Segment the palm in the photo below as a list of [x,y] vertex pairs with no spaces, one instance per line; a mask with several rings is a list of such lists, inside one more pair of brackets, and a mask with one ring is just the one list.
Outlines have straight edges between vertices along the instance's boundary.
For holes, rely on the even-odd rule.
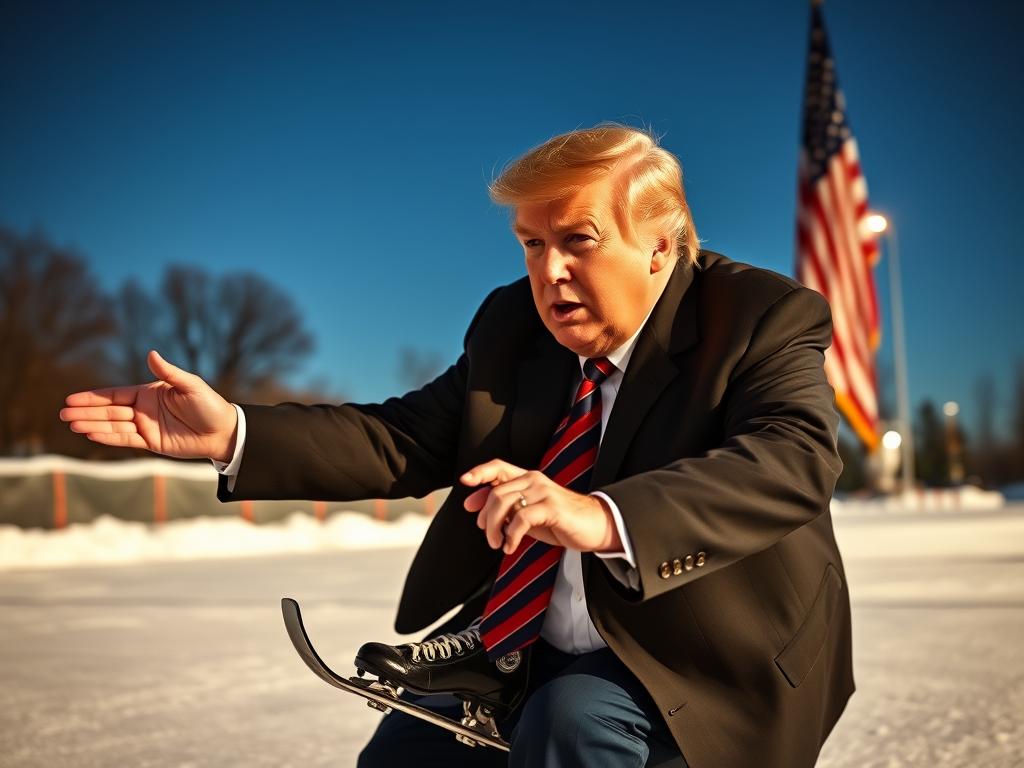
[[95,442],[126,447],[143,448],[156,453],[181,458],[207,457],[225,459],[232,448],[236,421],[234,408],[198,376],[174,367],[152,351],[149,362],[151,368],[160,380],[140,385],[102,389],[75,393],[66,398],[67,407],[61,410],[60,419],[70,422],[72,431],[84,433]]
[[172,456],[187,457],[203,456],[216,429],[216,421],[210,399],[179,391],[164,382],[155,382],[138,388],[135,401],[133,421],[138,433],[150,451]]

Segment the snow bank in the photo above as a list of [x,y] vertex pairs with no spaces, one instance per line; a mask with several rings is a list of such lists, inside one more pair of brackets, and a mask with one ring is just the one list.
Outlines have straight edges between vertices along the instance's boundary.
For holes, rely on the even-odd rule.
[[832,500],[830,507],[834,514],[912,513],[917,512],[931,513],[985,511],[998,510],[1004,508],[1007,499],[998,491],[989,491],[973,486],[966,485],[953,488],[919,489],[909,492],[863,498],[853,496],[837,497]]
[[286,553],[403,547],[416,546],[422,539],[431,520],[425,515],[407,514],[392,522],[380,522],[358,513],[347,512],[335,513],[321,523],[307,514],[295,512],[280,523],[254,525],[235,517],[176,520],[159,525],[121,520],[106,514],[89,523],[71,525],[61,530],[24,529],[16,526],[0,525],[0,571],[18,568],[95,565],[233,557]]
[[217,473],[210,461],[182,461],[158,457],[109,461],[92,461],[51,454],[44,454],[30,457],[0,457],[0,476],[21,476],[60,473],[110,480],[125,480],[151,477],[155,475],[191,480],[217,480]]

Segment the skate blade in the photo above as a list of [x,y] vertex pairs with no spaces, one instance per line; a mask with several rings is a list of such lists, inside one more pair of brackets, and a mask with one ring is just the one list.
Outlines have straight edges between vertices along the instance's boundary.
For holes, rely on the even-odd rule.
[[[395,700],[399,699],[403,691],[401,687],[393,685],[387,681],[376,679],[377,680],[361,677],[365,674],[364,670],[357,670],[357,677],[350,677],[348,682],[360,688]],[[371,699],[367,699],[367,706],[388,715],[393,709],[384,703]]]
[[[460,720],[461,725],[486,739],[504,742],[496,724],[495,711],[490,707],[460,695],[455,695],[463,704],[463,716]],[[349,677],[349,682],[365,690],[395,699],[399,698],[404,689],[380,678],[375,679],[363,677],[368,672],[357,668],[357,677]],[[456,740],[469,747],[488,746],[487,741],[481,741],[463,734],[455,734]],[[367,706],[388,715],[393,709],[382,702],[368,699]]]

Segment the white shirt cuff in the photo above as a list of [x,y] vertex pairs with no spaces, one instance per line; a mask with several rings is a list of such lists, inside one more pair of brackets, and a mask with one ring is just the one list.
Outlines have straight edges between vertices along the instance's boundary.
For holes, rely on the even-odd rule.
[[623,546],[622,552],[595,552],[597,556],[603,560],[610,571],[619,581],[629,588],[638,590],[640,586],[633,548],[619,509],[614,501],[606,494],[598,491],[591,494],[604,500],[610,508],[616,528]]
[[246,423],[243,409],[238,405],[233,403],[237,416],[237,430],[235,448],[231,461],[227,463],[211,459],[212,464],[218,473],[227,477],[227,488],[229,492],[233,491],[237,475],[239,470],[246,437]]

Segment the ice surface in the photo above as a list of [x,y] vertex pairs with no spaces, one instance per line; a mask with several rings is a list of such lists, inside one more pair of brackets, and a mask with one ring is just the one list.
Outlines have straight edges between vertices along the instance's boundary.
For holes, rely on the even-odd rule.
[[[315,678],[293,651],[280,618],[280,597],[299,599],[310,636],[325,660],[339,672],[348,673],[355,649],[366,640],[396,641],[391,622],[413,547],[318,549],[328,527],[306,518],[294,525],[315,528],[311,548],[298,553],[242,557],[197,556],[207,535],[221,554],[232,554],[230,536],[269,535],[276,543],[290,526],[251,526],[239,520],[179,521],[195,538],[179,561],[148,553],[117,567],[95,567],[96,560],[41,567],[25,562],[0,574],[0,765],[21,768],[102,768],[106,766],[245,766],[255,768],[352,766],[380,715]],[[902,509],[887,515],[847,510],[835,516],[835,530],[846,568],[853,607],[856,692],[822,753],[818,768],[891,768],[895,766],[1024,766],[1024,534],[1024,503],[993,511],[927,515]],[[34,532],[70,557],[116,547],[119,534],[157,540],[179,524],[157,528],[109,520],[83,532],[83,550],[69,548],[67,531]],[[391,542],[370,519],[366,531],[346,535],[347,542]],[[233,524],[213,533],[204,523]]]

